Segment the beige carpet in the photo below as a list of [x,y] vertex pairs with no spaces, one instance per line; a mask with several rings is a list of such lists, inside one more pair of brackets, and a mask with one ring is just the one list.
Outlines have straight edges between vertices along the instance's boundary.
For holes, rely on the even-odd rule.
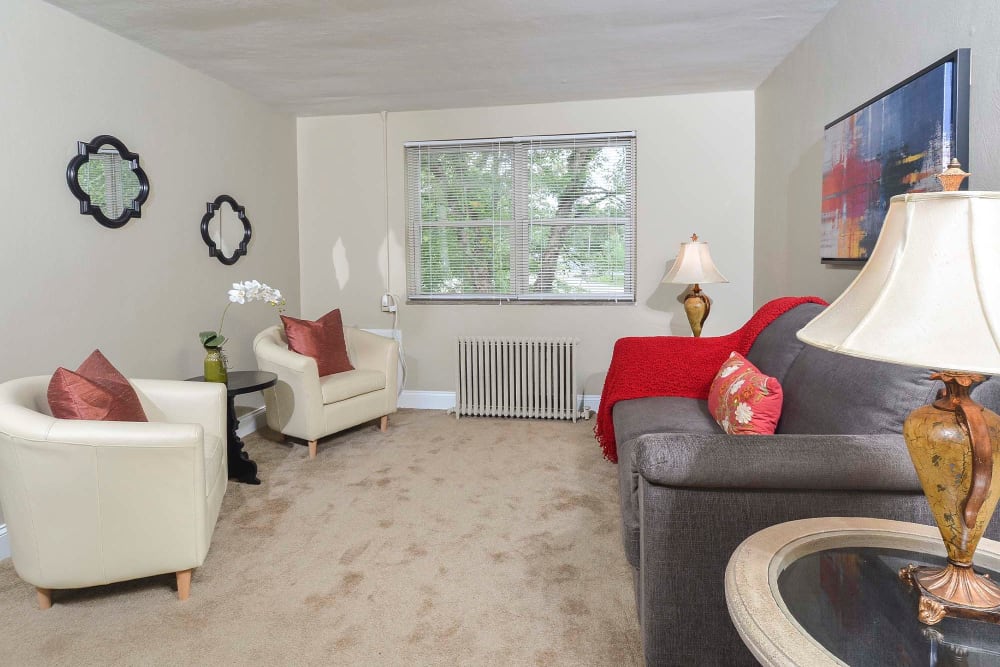
[[620,545],[615,466],[602,460],[588,420],[578,423],[450,417],[441,412],[404,410],[393,416],[387,434],[369,425],[321,441],[317,460],[308,461],[306,448],[265,432],[247,438],[247,449],[260,466],[261,487],[230,483],[208,558],[194,574],[190,600],[176,601],[172,575],[55,594],[51,611],[37,610],[33,589],[18,578],[10,560],[0,563],[0,663],[15,665],[145,664],[508,665],[639,665],[641,656],[630,574]]

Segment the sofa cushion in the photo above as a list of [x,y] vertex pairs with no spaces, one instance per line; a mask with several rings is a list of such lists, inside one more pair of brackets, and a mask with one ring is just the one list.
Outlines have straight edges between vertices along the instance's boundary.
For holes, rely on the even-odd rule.
[[644,434],[667,432],[676,433],[690,432],[709,433],[722,433],[723,431],[708,410],[707,401],[696,399],[677,397],[647,397],[636,399],[620,401],[613,406],[613,418],[616,442],[622,443]]
[[777,318],[759,334],[745,357],[764,373],[775,378],[783,385],[786,374],[805,344],[796,338],[796,333],[823,310],[823,306],[813,303],[807,303],[795,307]]
[[52,416],[61,419],[142,422],[148,421],[137,393],[126,378],[115,368],[99,350],[94,350],[75,372],[60,367],[52,374],[47,391],[47,398]]
[[386,378],[384,372],[369,370],[362,370],[358,369],[338,373],[320,378],[322,398],[324,404],[336,403],[356,396],[386,388]]
[[942,383],[930,379],[930,370],[855,358],[806,345],[790,368],[783,383],[784,405],[777,432],[803,434],[860,434],[901,433],[903,421],[912,410],[933,400]]
[[776,379],[763,373],[738,352],[733,352],[720,369],[710,388],[708,400],[709,411],[726,433],[734,435],[756,434],[761,435],[773,434],[781,413],[782,401],[782,388]]

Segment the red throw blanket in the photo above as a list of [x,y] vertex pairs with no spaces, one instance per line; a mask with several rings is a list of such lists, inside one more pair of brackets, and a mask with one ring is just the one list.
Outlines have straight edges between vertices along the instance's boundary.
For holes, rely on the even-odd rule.
[[704,338],[672,336],[622,338],[616,341],[610,366],[604,384],[594,431],[606,458],[612,462],[618,462],[611,408],[619,401],[654,396],[670,396],[706,399],[713,379],[724,362],[733,351],[746,355],[758,335],[774,320],[789,310],[803,303],[828,304],[818,297],[784,297],[770,301],[759,309],[743,327],[725,336]]

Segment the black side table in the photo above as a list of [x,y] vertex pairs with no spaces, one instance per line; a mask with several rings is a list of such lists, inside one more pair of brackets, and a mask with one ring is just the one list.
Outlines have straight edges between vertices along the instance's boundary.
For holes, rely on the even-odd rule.
[[[260,371],[229,371],[227,383],[227,410],[228,428],[227,445],[228,477],[247,484],[261,484],[260,480],[257,476],[257,465],[244,450],[244,444],[237,434],[238,420],[235,410],[234,400],[236,396],[256,392],[275,386],[278,377],[275,373]],[[204,375],[188,379],[192,381],[205,381]]]

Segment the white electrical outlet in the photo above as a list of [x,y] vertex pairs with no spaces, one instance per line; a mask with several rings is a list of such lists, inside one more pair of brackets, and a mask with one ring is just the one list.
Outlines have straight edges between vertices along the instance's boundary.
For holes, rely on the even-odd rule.
[[388,293],[384,293],[381,298],[381,308],[382,312],[396,312],[397,308],[394,297]]

